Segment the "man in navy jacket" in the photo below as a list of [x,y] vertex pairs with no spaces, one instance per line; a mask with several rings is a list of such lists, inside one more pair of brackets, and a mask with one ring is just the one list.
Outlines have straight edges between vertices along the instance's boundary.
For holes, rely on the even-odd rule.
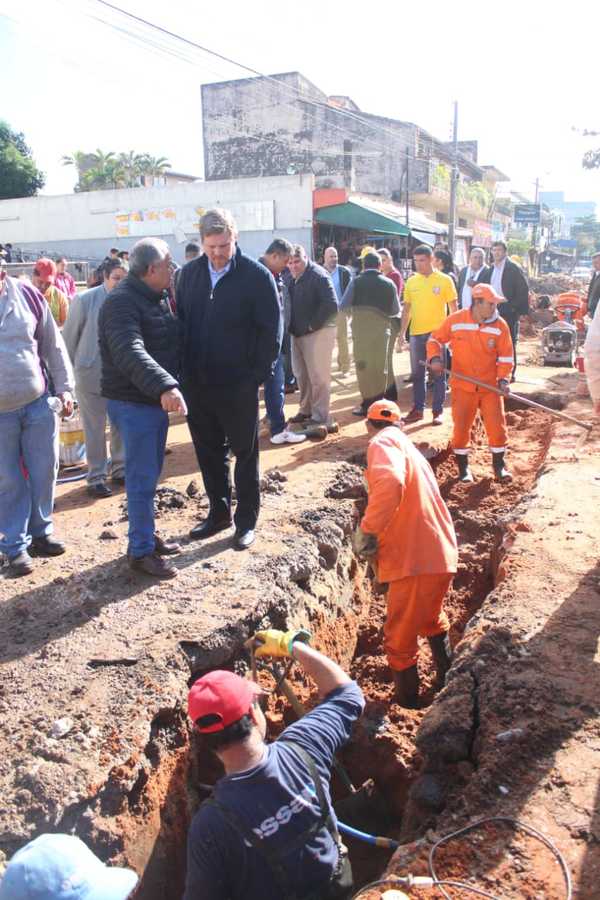
[[260,502],[258,452],[258,388],[270,374],[280,351],[282,335],[282,317],[275,280],[264,266],[244,255],[236,245],[237,227],[228,210],[212,209],[203,216],[199,225],[204,254],[185,265],[178,280],[176,294],[177,314],[182,324],[183,350],[181,381],[188,408],[188,423],[210,505],[208,517],[191,531],[192,538],[204,539],[231,526],[231,483],[228,458],[230,450],[235,457],[234,477],[237,499],[234,546],[241,551],[252,545]]

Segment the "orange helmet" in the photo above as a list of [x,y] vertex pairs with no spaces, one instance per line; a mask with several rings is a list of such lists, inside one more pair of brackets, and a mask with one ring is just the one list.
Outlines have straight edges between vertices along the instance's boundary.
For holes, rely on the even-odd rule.
[[482,299],[494,303],[499,303],[504,299],[499,295],[498,295],[492,286],[488,284],[476,284],[472,289],[472,299]]
[[401,411],[397,404],[387,400],[383,399],[374,402],[368,407],[367,416],[368,420],[387,422],[391,424],[400,421],[401,417]]

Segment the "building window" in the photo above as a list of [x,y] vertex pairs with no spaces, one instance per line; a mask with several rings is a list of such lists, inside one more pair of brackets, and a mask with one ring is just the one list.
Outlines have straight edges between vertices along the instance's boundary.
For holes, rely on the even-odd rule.
[[436,221],[443,224],[447,224],[447,214],[440,212],[436,212]]
[[467,220],[463,218],[459,218],[458,221],[458,223],[459,227],[466,228],[467,228]]

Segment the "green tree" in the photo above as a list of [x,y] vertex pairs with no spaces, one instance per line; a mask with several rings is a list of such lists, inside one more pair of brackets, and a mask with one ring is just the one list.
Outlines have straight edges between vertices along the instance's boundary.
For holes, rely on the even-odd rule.
[[170,162],[164,157],[153,157],[144,153],[143,158],[141,173],[145,187],[153,184],[155,179],[163,176],[168,168],[172,168]]
[[64,166],[72,166],[77,170],[78,180],[74,190],[80,192],[129,187],[148,186],[154,183],[154,179],[163,175],[171,165],[165,157],[154,157],[145,153],[139,154],[134,151],[116,153],[112,151],[106,152],[98,148],[92,153],[77,151],[61,158]]
[[589,216],[578,218],[571,227],[571,237],[577,240],[577,256],[589,256],[594,252],[600,248],[600,223],[593,214]]
[[14,132],[5,121],[0,121],[0,199],[8,199],[34,196],[44,186],[45,176],[36,166],[29,148],[22,133]]

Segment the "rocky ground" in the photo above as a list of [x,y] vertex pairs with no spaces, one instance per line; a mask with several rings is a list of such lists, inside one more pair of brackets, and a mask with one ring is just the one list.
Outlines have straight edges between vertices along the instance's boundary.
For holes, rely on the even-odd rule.
[[[592,897],[598,836],[593,762],[600,746],[594,670],[598,576],[593,516],[598,504],[600,449],[594,436],[582,446],[577,428],[554,426],[546,415],[514,406],[510,411],[512,485],[493,483],[481,430],[476,433],[475,485],[458,485],[447,449],[449,427],[412,426],[411,436],[431,460],[455,520],[461,544],[461,563],[448,604],[457,656],[448,686],[433,703],[432,672],[426,648],[421,655],[424,711],[409,712],[391,703],[391,686],[380,648],[385,599],[373,595],[370,579],[352,556],[349,541],[362,491],[360,464],[366,447],[365,426],[350,415],[357,396],[351,378],[336,383],[333,406],[341,432],[323,441],[275,449],[263,438],[263,508],[257,542],[248,554],[233,552],[227,532],[201,544],[188,541],[187,531],[207,510],[185,424],[174,423],[158,503],[158,528],[184,543],[178,580],[156,585],[125,566],[126,509],[122,491],[106,501],[92,502],[79,482],[60,486],[57,499],[56,530],[70,542],[68,555],[39,562],[30,580],[0,580],[0,711],[4,728],[0,736],[0,852],[7,855],[40,831],[73,829],[107,859],[125,861],[146,873],[142,897],[178,897],[182,879],[185,829],[204,784],[218,776],[214,764],[190,748],[184,712],[189,675],[215,665],[247,666],[241,644],[259,624],[310,623],[317,644],[351,668],[367,693],[367,714],[342,759],[356,786],[372,778],[365,805],[345,810],[352,823],[408,840],[447,832],[484,812],[517,815],[551,835],[570,859],[581,897]],[[497,880],[516,897],[560,897],[560,876],[529,837],[506,846],[505,831],[489,829],[482,838],[440,848],[439,865],[498,892]],[[538,368],[535,340],[523,343],[519,390],[564,403],[576,380],[565,371]],[[382,873],[389,853],[353,843],[353,860],[362,882]],[[392,872],[423,865],[423,843],[394,857]],[[290,717],[283,700],[273,698],[271,716],[274,734]],[[310,687],[292,670],[292,680],[301,698],[310,702]],[[530,850],[538,868],[527,869]],[[344,787],[335,785],[343,809]]]

